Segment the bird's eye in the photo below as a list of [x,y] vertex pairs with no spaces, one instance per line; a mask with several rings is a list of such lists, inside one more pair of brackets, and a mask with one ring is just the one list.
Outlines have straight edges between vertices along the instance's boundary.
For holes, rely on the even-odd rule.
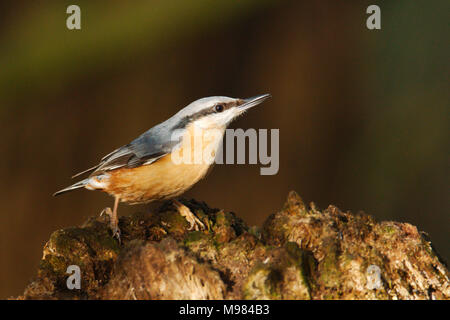
[[215,106],[215,111],[218,112],[222,112],[224,110],[224,106],[220,104],[219,104]]

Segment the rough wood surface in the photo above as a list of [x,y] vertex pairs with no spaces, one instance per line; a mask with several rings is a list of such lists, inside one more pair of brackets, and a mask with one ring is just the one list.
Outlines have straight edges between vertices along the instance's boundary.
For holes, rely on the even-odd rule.
[[[121,217],[119,225],[122,231],[122,245],[112,238],[103,218],[91,218],[82,226],[55,231],[45,246],[37,276],[17,299],[450,299],[449,273],[445,264],[433,248],[427,236],[408,223],[377,222],[369,215],[345,213],[332,206],[320,212],[312,203],[308,208],[295,192],[291,192],[283,209],[269,216],[261,228],[249,227],[233,213],[209,208],[206,204],[193,201],[182,201],[208,226],[205,232],[187,230],[187,223],[168,202],[154,213],[137,213],[129,217]],[[66,285],[68,265],[78,265],[81,271],[81,289],[69,290]]]

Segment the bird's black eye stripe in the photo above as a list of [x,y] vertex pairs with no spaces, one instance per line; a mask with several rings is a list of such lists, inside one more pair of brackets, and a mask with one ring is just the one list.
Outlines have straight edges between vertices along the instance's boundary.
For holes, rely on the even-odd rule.
[[221,104],[219,104],[215,106],[214,109],[216,112],[222,112],[224,110],[224,106]]

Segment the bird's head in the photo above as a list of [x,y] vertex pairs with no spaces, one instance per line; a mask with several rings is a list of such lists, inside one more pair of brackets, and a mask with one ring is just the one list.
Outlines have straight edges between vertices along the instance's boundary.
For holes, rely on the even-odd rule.
[[204,129],[225,129],[228,125],[231,122],[249,109],[261,103],[265,100],[270,97],[270,94],[265,94],[245,99],[216,96],[199,99],[193,102],[177,113],[178,122],[177,127],[184,128],[190,125],[194,125]]

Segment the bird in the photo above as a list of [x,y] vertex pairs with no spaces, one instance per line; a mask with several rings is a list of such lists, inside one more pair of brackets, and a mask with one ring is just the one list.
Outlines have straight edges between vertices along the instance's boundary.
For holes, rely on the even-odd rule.
[[[189,230],[204,230],[204,225],[189,209],[175,198],[189,189],[205,176],[213,165],[215,155],[219,148],[226,129],[231,122],[254,106],[259,105],[272,95],[264,94],[245,99],[216,96],[201,98],[189,104],[167,120],[158,124],[145,132],[129,143],[116,149],[102,158],[97,165],[71,176],[75,178],[89,173],[86,178],[54,193],[54,197],[80,188],[103,191],[114,197],[114,208],[106,207],[100,214],[109,216],[109,225],[113,236],[120,241],[120,232],[117,213],[119,202],[130,204],[138,204],[171,199],[178,212],[183,215],[189,224]],[[201,156],[206,153],[206,157]]]

